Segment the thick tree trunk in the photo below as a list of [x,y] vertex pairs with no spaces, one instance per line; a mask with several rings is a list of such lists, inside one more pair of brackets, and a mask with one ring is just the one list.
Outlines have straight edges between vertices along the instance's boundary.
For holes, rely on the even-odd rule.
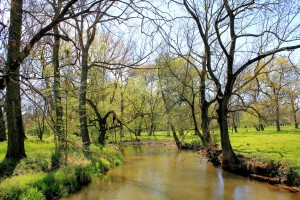
[[[206,100],[206,79],[207,73],[206,75],[206,70],[203,69],[201,73],[200,76],[201,80],[200,91],[200,99],[201,117],[201,127],[204,139],[204,143],[203,141],[204,146],[208,146],[211,142],[211,137],[209,128],[210,120],[208,113],[208,110],[210,105]],[[205,64],[203,61],[203,67],[204,69]]]
[[228,111],[227,109],[229,97],[223,97],[223,99],[218,99],[219,108],[218,108],[217,112],[218,116],[218,120],[220,127],[221,142],[222,150],[222,156],[223,154],[222,161],[222,168],[224,169],[231,170],[235,170],[235,166],[239,163],[238,159],[235,154],[232,148],[229,136],[227,114],[228,116]]
[[207,102],[203,99],[202,98],[201,107],[201,118],[202,122],[201,123],[201,127],[204,138],[204,146],[206,146],[210,144],[211,142],[211,137],[209,128],[210,120],[209,116],[208,115],[208,110],[209,106]]
[[80,128],[82,140],[83,145],[90,145],[90,139],[87,126],[87,122],[86,103],[87,83],[88,71],[88,51],[84,50],[83,49],[82,62],[81,79],[80,86],[79,105],[79,112],[80,124]]
[[8,138],[8,146],[7,151],[6,158],[21,158],[26,157],[24,145],[25,134],[23,124],[21,110],[20,86],[20,84],[18,80],[19,78],[19,69],[14,72],[14,74],[10,77],[14,81],[10,81],[7,87],[6,100],[6,105],[5,106],[7,118]]
[[6,131],[4,118],[3,114],[2,107],[0,107],[0,142],[3,141],[7,140],[6,135]]
[[17,62],[20,55],[21,27],[22,29],[22,7],[23,3],[22,0],[12,0],[11,3],[10,19],[9,34],[9,41],[7,55],[7,63],[6,70],[9,71],[12,69],[16,69],[10,77],[11,81],[8,82],[7,88],[5,106],[7,117],[8,140],[8,144],[6,158],[21,158],[26,157],[24,145],[25,134],[23,125],[21,108],[20,85],[19,79],[20,63]]
[[[63,111],[62,100],[60,91],[61,87],[60,83],[61,79],[60,72],[59,53],[60,47],[60,39],[58,36],[54,36],[54,40],[53,51],[52,59],[54,71],[54,85],[53,89],[55,109],[55,117],[56,115],[55,122],[55,137],[57,137],[57,141],[55,150],[57,155],[59,156],[60,161],[59,165],[65,165],[67,161],[67,152],[66,137],[64,129],[63,116]],[[59,35],[59,31],[58,26],[54,26],[53,30],[56,35]],[[61,5],[58,5],[58,8],[56,12],[59,12],[60,8]]]

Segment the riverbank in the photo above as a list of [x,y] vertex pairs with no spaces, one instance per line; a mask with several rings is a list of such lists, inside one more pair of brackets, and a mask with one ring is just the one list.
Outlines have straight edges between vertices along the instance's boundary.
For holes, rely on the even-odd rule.
[[86,185],[94,179],[100,176],[113,167],[122,163],[122,157],[119,152],[112,147],[107,147],[103,148],[92,144],[89,151],[84,153],[83,150],[77,147],[70,145],[68,149],[68,160],[67,165],[59,168],[55,167],[55,156],[53,156],[54,148],[53,142],[41,141],[28,139],[25,143],[27,157],[20,160],[4,159],[6,151],[6,147],[7,143],[2,142],[0,148],[0,199],[52,199],[69,195],[69,194],[79,190],[82,186]]

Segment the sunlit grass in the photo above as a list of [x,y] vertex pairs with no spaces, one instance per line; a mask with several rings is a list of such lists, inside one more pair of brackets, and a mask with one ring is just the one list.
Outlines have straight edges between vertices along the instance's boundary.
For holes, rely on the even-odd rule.
[[264,131],[257,131],[253,128],[240,128],[238,133],[231,133],[230,136],[231,142],[235,152],[242,154],[246,156],[254,156],[265,159],[269,161],[282,161],[298,165],[300,164],[300,130],[291,128],[293,127],[285,126],[287,127],[281,127],[282,131],[277,133],[275,127],[266,127]]

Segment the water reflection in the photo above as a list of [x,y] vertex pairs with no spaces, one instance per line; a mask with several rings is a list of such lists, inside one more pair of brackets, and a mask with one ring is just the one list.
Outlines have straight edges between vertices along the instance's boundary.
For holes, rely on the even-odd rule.
[[123,165],[112,170],[104,177],[97,182],[90,185],[79,193],[72,196],[68,199],[80,200],[85,199],[93,199],[105,200],[109,199],[122,200],[129,200],[142,199],[149,200],[153,199],[157,200],[208,199],[213,200],[226,199],[246,199],[285,199],[289,200],[300,199],[299,194],[284,193],[270,188],[268,184],[252,181],[245,178],[228,173],[207,163],[194,152],[181,152],[174,149],[166,148],[156,149],[150,146],[148,147],[125,149],[126,160]]

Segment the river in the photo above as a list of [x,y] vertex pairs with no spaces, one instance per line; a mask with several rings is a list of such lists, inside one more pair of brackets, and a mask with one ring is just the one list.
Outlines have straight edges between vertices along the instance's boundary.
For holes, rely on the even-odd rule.
[[232,199],[237,200],[293,200],[300,199],[300,194],[291,193],[280,190],[275,186],[265,183],[260,182],[226,172],[219,168],[215,167],[199,155],[191,151],[178,151],[177,149],[168,147],[160,148],[149,146],[144,146],[140,148],[127,147],[125,150],[125,160],[124,164],[111,170],[103,177],[84,188],[78,193],[74,194],[67,198],[71,200],[155,200],[228,200]]

